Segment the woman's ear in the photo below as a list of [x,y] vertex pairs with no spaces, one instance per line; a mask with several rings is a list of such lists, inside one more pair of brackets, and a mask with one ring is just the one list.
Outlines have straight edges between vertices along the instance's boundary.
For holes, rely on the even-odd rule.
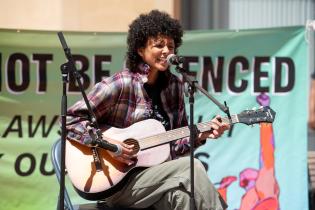
[[137,50],[137,51],[140,57],[143,58],[144,52],[144,48],[142,47]]

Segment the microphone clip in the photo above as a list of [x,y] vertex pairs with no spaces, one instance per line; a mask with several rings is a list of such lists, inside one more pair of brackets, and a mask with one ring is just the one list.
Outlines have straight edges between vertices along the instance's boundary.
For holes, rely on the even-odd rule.
[[173,54],[169,54],[166,59],[167,59],[167,63],[170,65],[174,65],[178,66],[184,62],[184,57]]

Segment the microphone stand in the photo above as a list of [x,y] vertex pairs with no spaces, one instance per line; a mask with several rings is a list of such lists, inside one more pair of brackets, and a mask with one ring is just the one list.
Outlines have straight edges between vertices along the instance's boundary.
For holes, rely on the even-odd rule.
[[194,125],[194,94],[196,90],[196,88],[209,98],[212,102],[216,104],[222,111],[226,113],[229,119],[231,120],[229,109],[225,101],[225,105],[223,105],[219,102],[204,89],[200,86],[196,80],[192,80],[187,74],[186,70],[181,67],[178,62],[175,68],[177,72],[181,74],[183,77],[183,81],[187,83],[188,83],[189,102],[190,106],[189,128],[190,132],[190,152],[190,174],[191,182],[190,203],[190,210],[195,210],[194,181],[194,151],[195,139],[197,138],[198,134],[198,130],[196,125]]
[[60,182],[59,203],[59,210],[64,210],[64,202],[65,180],[65,161],[66,139],[66,126],[67,104],[67,92],[66,88],[68,80],[68,74],[72,73],[78,84],[84,100],[88,110],[89,119],[91,123],[90,126],[95,129],[89,129],[89,133],[92,139],[91,143],[93,151],[94,157],[94,161],[96,165],[96,170],[101,170],[100,167],[101,167],[99,159],[97,152],[97,148],[101,143],[101,148],[108,150],[112,152],[117,152],[118,149],[116,145],[110,143],[102,139],[102,134],[99,126],[97,122],[96,117],[91,108],[84,90],[81,80],[81,76],[76,68],[70,49],[67,45],[62,32],[58,32],[58,36],[62,46],[64,50],[65,55],[68,61],[60,66],[63,80],[63,91],[61,107],[61,155],[60,162],[61,166],[60,179],[59,184]]
[[66,120],[67,100],[67,93],[66,89],[68,80],[68,72],[66,66],[63,65],[59,68],[61,69],[63,85],[63,93],[61,103],[61,149],[60,168],[60,175],[59,182],[60,186],[59,197],[59,203],[58,208],[59,210],[63,210],[64,208],[64,201],[65,181],[65,149],[66,129]]

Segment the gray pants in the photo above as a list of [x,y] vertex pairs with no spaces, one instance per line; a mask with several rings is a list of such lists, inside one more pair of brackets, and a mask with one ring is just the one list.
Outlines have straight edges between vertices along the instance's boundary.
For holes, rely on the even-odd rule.
[[[111,206],[120,206],[138,208],[144,208],[152,206],[159,210],[190,210],[190,199],[188,191],[190,191],[190,161],[189,157],[184,157],[176,160],[169,161],[159,165],[148,168],[132,175],[128,182],[121,191],[106,199],[107,203]],[[218,193],[210,181],[202,163],[197,159],[195,159],[195,202],[197,210],[223,210],[224,200],[223,202]]]

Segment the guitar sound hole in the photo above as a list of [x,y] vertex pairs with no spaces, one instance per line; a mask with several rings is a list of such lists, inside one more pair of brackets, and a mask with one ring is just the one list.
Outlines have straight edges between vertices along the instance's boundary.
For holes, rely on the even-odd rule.
[[134,145],[134,148],[133,148],[136,154],[137,153],[138,153],[140,149],[140,146],[137,140],[133,139],[127,139],[123,141],[125,142],[124,143],[128,144],[129,145]]

